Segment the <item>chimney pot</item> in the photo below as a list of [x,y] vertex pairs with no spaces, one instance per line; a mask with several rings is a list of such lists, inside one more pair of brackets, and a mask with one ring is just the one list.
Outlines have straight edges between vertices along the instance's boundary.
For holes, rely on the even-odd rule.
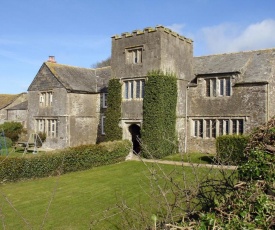
[[55,58],[55,56],[49,56],[48,62],[55,63],[56,63]]

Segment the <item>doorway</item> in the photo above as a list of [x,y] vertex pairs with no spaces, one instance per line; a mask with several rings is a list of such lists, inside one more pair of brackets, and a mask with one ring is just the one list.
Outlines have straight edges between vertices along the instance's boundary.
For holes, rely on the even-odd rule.
[[131,133],[133,146],[133,153],[135,154],[139,154],[141,150],[140,142],[141,138],[140,130],[140,126],[137,125],[137,124],[133,124],[129,126],[129,132]]

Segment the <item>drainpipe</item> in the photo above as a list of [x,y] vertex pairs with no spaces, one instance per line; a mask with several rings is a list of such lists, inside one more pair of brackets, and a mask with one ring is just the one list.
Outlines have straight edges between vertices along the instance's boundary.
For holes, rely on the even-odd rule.
[[188,86],[188,82],[187,85],[185,95],[185,112],[186,110],[185,117],[185,138],[184,143],[185,141],[184,153],[187,153],[187,134],[188,136],[187,127],[187,116],[188,112],[187,114],[188,104],[188,94],[187,92],[189,88]]
[[267,106],[267,113],[266,111],[267,117],[266,118],[266,122],[268,122],[269,118],[269,85],[267,82],[267,103],[266,108]]

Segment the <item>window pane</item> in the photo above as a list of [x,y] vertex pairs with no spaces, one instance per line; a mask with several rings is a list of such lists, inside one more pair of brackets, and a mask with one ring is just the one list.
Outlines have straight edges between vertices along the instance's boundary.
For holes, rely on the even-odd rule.
[[210,134],[211,132],[210,133],[211,129],[210,122],[211,124],[210,120],[206,120],[206,137],[209,138],[210,138]]
[[198,135],[198,122],[196,119],[194,122],[194,136],[197,137]]
[[145,84],[145,80],[142,80],[141,83],[141,98],[144,98],[144,90]]
[[134,88],[133,81],[131,81],[129,82],[130,86],[130,96],[129,94],[131,100],[132,98],[133,100]]
[[210,79],[207,79],[206,82],[206,96],[209,97],[210,97]]
[[226,96],[230,96],[231,94],[231,85],[230,78],[226,78]]
[[219,136],[223,135],[223,120],[219,120]]
[[213,95],[215,98],[216,94],[216,79],[213,79],[211,80],[212,84],[212,89]]
[[216,120],[212,120],[212,126],[211,124],[212,128],[212,137],[215,138],[216,138]]
[[199,136],[202,137],[203,137],[203,120],[199,120]]
[[237,134],[237,120],[233,119],[235,120],[232,120],[232,132],[233,134]]
[[227,136],[229,133],[229,120],[225,120],[225,132]]
[[224,94],[224,79],[220,79],[220,95],[223,96]]
[[125,98],[128,99],[129,97],[128,93],[129,89],[129,83],[127,80],[125,83]]
[[136,82],[136,98],[140,98],[140,82],[142,81],[138,80]]
[[239,134],[243,134],[244,132],[244,124],[243,120],[238,120],[239,125],[238,123],[239,126],[239,131],[238,129]]

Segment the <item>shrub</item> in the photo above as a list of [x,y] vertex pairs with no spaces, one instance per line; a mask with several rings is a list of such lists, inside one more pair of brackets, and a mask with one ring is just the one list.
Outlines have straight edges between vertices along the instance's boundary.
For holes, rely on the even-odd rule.
[[6,137],[5,137],[0,136],[0,146],[1,146],[0,150],[6,147],[9,148],[12,146],[12,140],[10,138]]
[[249,137],[244,135],[223,135],[225,136],[221,136],[217,137],[216,142],[216,146],[217,156],[219,161],[225,164],[228,164],[237,165],[245,159],[244,151],[248,142]]
[[8,137],[14,142],[18,141],[19,137],[19,136],[24,130],[22,124],[18,122],[6,122],[0,125],[0,131],[4,131],[6,137]]
[[61,150],[55,153],[49,153],[42,155],[33,155],[20,158],[16,157],[10,157],[5,159],[1,156],[0,173],[0,181],[15,181],[27,178],[35,178],[51,176],[77,171],[84,170],[103,165],[113,164],[124,160],[131,148],[131,143],[128,141],[117,141],[115,142],[108,142],[97,145],[92,145],[80,146]]
[[121,116],[121,84],[118,79],[112,79],[109,81],[108,88],[108,97],[106,114],[105,127],[106,140],[108,141],[121,140],[122,138],[122,130],[119,126],[119,124]]
[[143,149],[142,150],[142,155],[147,158],[153,157],[156,158],[162,158],[168,155],[175,153],[177,144],[176,141],[176,115],[177,93],[177,81],[176,77],[172,74],[166,74],[160,71],[154,71],[149,74],[147,82],[146,80],[145,94],[143,102],[143,124],[141,132]]

